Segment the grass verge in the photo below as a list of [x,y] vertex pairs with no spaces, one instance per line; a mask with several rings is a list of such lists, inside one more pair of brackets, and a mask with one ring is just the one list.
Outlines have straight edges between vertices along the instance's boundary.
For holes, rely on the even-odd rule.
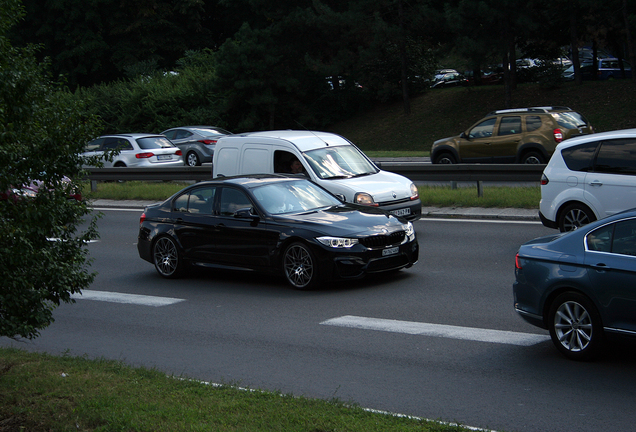
[[[443,207],[476,207],[499,208],[538,208],[540,197],[540,187],[507,187],[491,186],[483,188],[483,197],[478,197],[476,185],[472,187],[460,187],[452,190],[450,186],[418,186],[420,197],[424,206]],[[118,182],[98,183],[97,191],[91,192],[89,183],[83,184],[83,194],[89,199],[138,200],[163,201],[186,186],[188,183],[176,182],[146,182],[132,181],[120,183]]]
[[244,391],[232,386],[213,386],[190,380],[175,379],[155,370],[129,367],[119,362],[65,356],[59,357],[0,347],[0,430],[53,431],[276,431],[322,432],[333,431],[434,431],[439,432],[468,431],[462,427],[417,419],[375,413],[337,401],[325,401],[261,391]]

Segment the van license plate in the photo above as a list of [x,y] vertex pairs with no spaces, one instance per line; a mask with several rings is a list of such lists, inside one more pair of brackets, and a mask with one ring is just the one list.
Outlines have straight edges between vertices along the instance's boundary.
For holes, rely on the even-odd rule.
[[157,158],[159,160],[167,160],[171,159],[171,155],[158,155]]
[[390,213],[396,216],[403,216],[410,215],[411,213],[410,208],[403,208],[405,209],[401,209],[390,211]]
[[391,247],[393,248],[384,249],[382,252],[382,256],[388,256],[396,254],[399,252],[399,247]]

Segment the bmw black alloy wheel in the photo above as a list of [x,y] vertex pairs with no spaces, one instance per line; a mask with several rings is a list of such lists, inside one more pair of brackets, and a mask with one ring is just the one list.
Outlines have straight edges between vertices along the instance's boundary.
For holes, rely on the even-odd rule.
[[311,252],[308,247],[301,243],[292,243],[285,251],[283,258],[283,270],[287,280],[295,289],[308,289],[315,285],[317,277],[317,269],[316,262]]
[[173,239],[169,237],[161,237],[154,243],[153,250],[153,258],[156,270],[162,277],[169,278],[174,278],[180,275],[182,266],[181,257],[177,246]]

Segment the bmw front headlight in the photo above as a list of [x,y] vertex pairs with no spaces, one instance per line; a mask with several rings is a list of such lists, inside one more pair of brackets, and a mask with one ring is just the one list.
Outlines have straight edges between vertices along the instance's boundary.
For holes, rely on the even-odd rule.
[[357,244],[358,244],[358,240],[353,238],[349,238],[333,237],[325,236],[323,237],[318,237],[317,240],[322,244],[328,247],[337,248],[350,248]]
[[413,224],[409,221],[405,226],[405,237],[407,242],[409,242],[415,240],[415,232]]

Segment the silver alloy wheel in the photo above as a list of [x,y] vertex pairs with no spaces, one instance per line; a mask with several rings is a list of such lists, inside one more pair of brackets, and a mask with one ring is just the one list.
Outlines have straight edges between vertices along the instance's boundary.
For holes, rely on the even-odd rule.
[[566,211],[563,217],[562,231],[572,231],[577,229],[593,221],[589,216],[585,210],[579,207],[572,207]]
[[177,275],[180,267],[179,255],[177,247],[173,240],[168,237],[162,237],[154,243],[153,252],[153,257],[156,270],[161,276],[169,278]]
[[585,350],[591,342],[593,337],[593,325],[591,316],[585,308],[580,303],[573,301],[566,301],[559,306],[554,317],[554,328],[555,334],[560,344],[567,350],[571,352],[579,352]]
[[198,155],[194,152],[189,152],[186,156],[186,164],[189,166],[199,166],[200,164]]
[[314,281],[315,268],[312,256],[308,249],[303,245],[299,243],[294,243],[285,252],[283,260],[283,269],[286,277],[290,284],[295,288],[300,289],[309,287]]

